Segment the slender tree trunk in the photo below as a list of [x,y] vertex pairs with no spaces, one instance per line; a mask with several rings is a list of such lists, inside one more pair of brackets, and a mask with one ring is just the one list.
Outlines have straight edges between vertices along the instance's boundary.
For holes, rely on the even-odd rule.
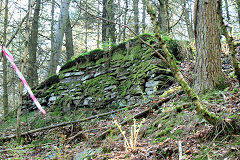
[[167,25],[167,20],[166,16],[167,18],[166,7],[165,0],[159,0],[158,15],[158,20],[161,30],[164,34],[166,34],[168,29],[166,28],[168,28]]
[[0,0],[0,10],[2,10],[2,0]]
[[143,8],[142,12],[143,10],[142,17],[142,26],[143,30],[142,28],[142,33],[144,33],[146,28],[146,0],[142,0]]
[[227,21],[230,22],[230,16],[228,6],[228,0],[224,0],[225,2],[225,8],[227,16]]
[[240,0],[236,0],[237,5],[238,17],[239,27],[240,29]]
[[69,5],[71,0],[62,0],[61,3],[60,13],[56,28],[56,31],[54,35],[53,52],[50,54],[52,54],[51,58],[54,58],[51,60],[50,71],[50,75],[55,74],[56,72],[57,67],[59,63],[59,58],[62,50],[63,38],[65,27],[68,15]]
[[30,86],[34,86],[34,85],[38,84],[38,72],[37,59],[36,55],[37,55],[38,35],[38,28],[39,18],[40,8],[41,0],[36,0],[36,6],[35,6],[33,19],[31,33],[29,44],[29,60],[28,77],[28,82]]
[[[27,29],[26,34],[26,39],[24,55],[23,64],[22,62],[21,71],[22,75],[24,75],[24,68],[26,64],[27,55],[28,51],[29,40],[30,28],[30,24],[32,12],[32,8],[34,3],[34,1],[29,0],[29,15],[26,26]],[[23,89],[23,84],[24,83],[20,82],[19,93],[19,104],[17,112],[17,122],[16,135],[18,143],[22,142],[21,141],[21,130],[20,126],[21,120],[21,109],[22,105]]]
[[167,28],[167,33],[170,33],[170,21],[169,8],[169,0],[165,0],[166,16]]
[[[5,121],[6,119],[9,111],[8,100],[8,83],[7,66],[7,60],[5,56],[3,56],[3,109],[4,113],[3,113]],[[4,29],[3,38],[4,44],[6,44],[7,34],[8,18],[8,0],[5,0],[5,4],[4,21]]]
[[[124,18],[124,25],[125,27],[127,23],[128,6],[128,0],[125,0],[125,5]],[[124,26],[123,30],[123,40],[127,39],[126,38],[126,29]]]
[[51,74],[51,65],[55,64],[54,63],[54,53],[53,55],[54,51],[53,47],[54,41],[54,27],[55,21],[54,17],[55,9],[55,0],[52,0],[51,3],[51,53],[49,65],[49,69],[47,77]]
[[187,28],[189,40],[193,40],[194,38],[192,24],[192,20],[191,22],[190,17],[191,9],[187,2],[190,0],[183,0],[184,8],[185,8],[185,12],[184,17]]
[[[102,23],[102,42],[107,42],[107,22],[103,20]],[[102,18],[108,19],[107,18],[107,0],[103,0],[103,2],[101,3],[103,3]]]
[[240,64],[236,57],[236,49],[234,45],[233,39],[234,38],[230,36],[228,32],[225,23],[224,25],[223,15],[222,17],[221,1],[218,1],[218,11],[217,9],[218,16],[220,20],[221,28],[223,32],[223,33],[226,38],[229,48],[232,61],[232,65],[234,69],[235,74],[240,85],[240,71],[239,64]]
[[72,56],[74,56],[73,41],[72,28],[70,18],[68,13],[68,16],[66,26],[65,36],[66,40],[66,54],[67,60],[70,60]]
[[[88,50],[88,14],[85,14],[85,52],[89,51]],[[85,2],[85,7],[86,13],[88,11],[87,0]]]
[[[115,14],[114,10],[115,12],[115,7],[114,0],[108,0],[107,11],[107,16],[109,20],[114,21],[115,21]],[[112,43],[115,44],[116,42],[116,25],[112,23],[108,23],[109,28],[108,26],[109,33],[108,31],[109,36],[107,37],[110,37]]]
[[207,89],[215,89],[224,85],[224,78],[222,70],[221,57],[221,45],[220,40],[219,23],[217,13],[217,3],[214,1],[209,1],[206,4],[205,1],[199,1],[197,13],[196,36],[196,48],[197,52],[195,68],[195,78],[194,87],[196,92],[201,92]]
[[139,34],[139,10],[138,6],[139,0],[133,0],[133,4],[134,18],[134,30],[136,34]]
[[[121,24],[121,18],[122,14],[121,9],[121,0],[118,0],[118,17],[117,15],[118,19],[118,23]],[[117,37],[117,41],[120,43],[121,42],[122,30],[121,32],[121,27],[119,24],[118,31],[119,33]]]
[[[16,95],[16,86],[14,85],[12,85],[12,90],[13,94],[12,92],[13,96],[13,109],[16,109],[17,104],[16,103],[17,96]],[[13,71],[12,73],[12,77],[14,80],[14,84],[16,84],[16,75]]]
[[[97,19],[97,48],[100,48],[100,21],[101,20]],[[97,10],[99,14],[100,12],[100,4],[99,0],[97,1],[98,5]]]

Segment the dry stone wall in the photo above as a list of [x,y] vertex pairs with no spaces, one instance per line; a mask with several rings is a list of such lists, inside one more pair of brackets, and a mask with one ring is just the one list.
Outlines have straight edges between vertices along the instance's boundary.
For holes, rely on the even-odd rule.
[[[174,82],[174,79],[170,71],[162,61],[155,54],[152,50],[135,38],[135,39],[130,40],[113,47],[113,49],[109,51],[104,51],[100,49],[97,49],[83,55],[74,58],[70,61],[63,65],[58,75],[55,75],[49,78],[37,87],[34,91],[39,101],[45,108],[49,107],[53,110],[59,108],[66,112],[82,107],[106,108],[107,107],[121,107],[145,102],[150,100],[155,96],[160,94]],[[35,108],[29,97],[25,96],[24,107],[33,110]],[[149,35],[142,35],[141,37],[146,41],[154,45],[155,41],[153,37]]]

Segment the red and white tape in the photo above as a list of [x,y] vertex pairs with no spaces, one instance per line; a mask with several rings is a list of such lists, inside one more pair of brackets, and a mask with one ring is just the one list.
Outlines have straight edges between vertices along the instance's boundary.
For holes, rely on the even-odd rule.
[[44,114],[46,114],[46,111],[41,107],[40,103],[39,103],[34,95],[31,90],[27,82],[20,71],[17,67],[15,63],[14,62],[14,58],[10,52],[5,48],[7,47],[2,46],[2,50],[6,57],[9,61],[16,72],[16,73],[21,80],[24,85],[24,86],[27,90],[30,95],[30,96],[40,111]]

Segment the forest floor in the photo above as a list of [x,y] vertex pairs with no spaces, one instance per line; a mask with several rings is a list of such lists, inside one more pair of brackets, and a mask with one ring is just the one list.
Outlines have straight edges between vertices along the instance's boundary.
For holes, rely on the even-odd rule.
[[[202,160],[209,159],[240,160],[240,133],[227,134],[223,129],[219,130],[210,125],[197,114],[192,103],[188,99],[186,95],[173,90],[171,99],[160,105],[155,109],[150,108],[160,102],[163,97],[155,97],[149,102],[138,106],[132,109],[127,109],[111,115],[72,125],[69,125],[39,132],[23,137],[21,145],[18,145],[14,139],[2,142],[0,148],[0,158],[3,159],[93,159],[101,160],[106,159],[169,159],[177,160],[180,156],[184,159],[195,159]],[[207,106],[209,110],[224,118],[240,116],[240,88],[235,78],[231,76],[233,71],[228,60],[223,67],[226,77],[226,83],[228,87],[222,90],[216,90],[200,95],[201,100]],[[84,108],[70,115],[62,115],[56,111],[52,114],[44,117],[38,112],[30,113],[27,118],[25,117],[22,123],[23,132],[31,129],[65,121],[74,120],[102,113],[104,111]],[[128,148],[123,136],[114,122],[115,119],[120,123],[124,121],[129,122],[121,127],[127,138],[131,137],[131,127],[133,130],[134,116],[139,113],[145,113],[136,117],[137,125],[143,122],[140,128],[139,135],[135,132],[138,136],[135,149],[134,146]],[[14,124],[16,120],[10,120],[6,122],[1,122],[0,135],[4,136],[15,134],[15,128]],[[191,78],[193,66],[188,60],[181,63],[181,70],[191,83]],[[170,88],[174,88],[178,85],[176,83]],[[107,130],[109,130],[108,134],[102,134]]]

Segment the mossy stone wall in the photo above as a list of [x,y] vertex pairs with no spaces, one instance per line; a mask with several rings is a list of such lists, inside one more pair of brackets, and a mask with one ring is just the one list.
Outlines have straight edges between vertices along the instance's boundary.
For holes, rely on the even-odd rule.
[[[98,49],[89,52],[74,58],[61,67],[60,73],[49,78],[37,87],[36,87],[34,91],[38,99],[43,106],[52,108],[61,107],[65,112],[81,107],[93,107],[97,108],[116,107],[121,107],[144,102],[151,100],[155,96],[160,94],[174,82],[174,79],[170,71],[162,61],[162,60],[157,57],[152,50],[135,38],[115,46],[109,51],[105,51]],[[155,41],[154,37],[145,34],[140,37],[146,41],[154,45]],[[24,108],[28,108],[35,109],[35,107],[31,108],[29,105],[33,106],[29,97],[25,96]],[[172,46],[176,47],[176,45],[172,45]]]

